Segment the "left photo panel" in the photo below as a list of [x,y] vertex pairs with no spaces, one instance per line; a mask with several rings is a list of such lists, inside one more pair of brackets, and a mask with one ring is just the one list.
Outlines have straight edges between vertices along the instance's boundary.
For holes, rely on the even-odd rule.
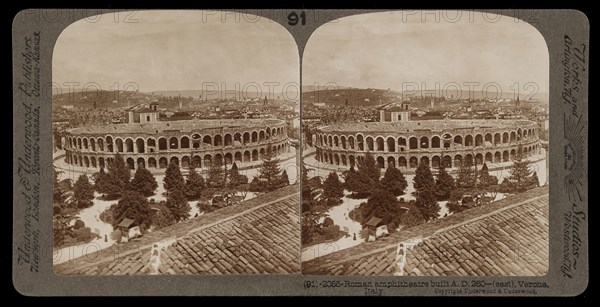
[[299,115],[299,53],[294,39],[286,29],[272,20],[250,14],[216,11],[158,11],[139,11],[125,22],[111,14],[97,15],[74,22],[62,32],[54,48],[52,63],[52,106],[54,190],[53,207],[53,254],[54,272],[59,275],[134,275],[275,274],[300,274]]

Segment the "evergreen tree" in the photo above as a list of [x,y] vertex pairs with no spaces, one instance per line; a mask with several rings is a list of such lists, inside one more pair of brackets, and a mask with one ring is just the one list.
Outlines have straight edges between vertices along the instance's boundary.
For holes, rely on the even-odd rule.
[[56,203],[60,203],[62,199],[62,194],[63,192],[59,185],[59,182],[58,177],[61,172],[62,174],[62,171],[57,171],[55,166],[53,164],[53,202]]
[[435,197],[435,192],[434,187],[427,186],[421,190],[418,194],[416,202],[416,205],[425,221],[433,220],[437,219],[440,209],[439,205],[437,204],[437,200]]
[[190,167],[184,189],[184,193],[188,200],[194,200],[200,198],[202,191],[205,187],[205,183],[204,179],[201,175],[197,173],[194,167]]
[[189,213],[191,210],[191,208],[181,189],[176,189],[169,193],[165,206],[169,209],[172,214],[174,219],[178,222],[189,218]]
[[182,190],[185,185],[185,181],[183,176],[178,165],[173,162],[170,162],[165,172],[165,176],[163,180],[164,188],[167,192],[168,195],[176,190]]
[[286,170],[284,169],[280,177],[280,182],[278,188],[286,186],[290,184],[289,182],[289,178]]
[[226,176],[226,172],[221,162],[217,160],[210,165],[208,170],[206,183],[208,187],[215,188],[221,188],[225,187],[226,181],[227,180]]
[[172,225],[176,223],[174,216],[168,208],[164,207],[160,211],[153,215],[151,220],[155,230],[156,230]]
[[443,163],[441,163],[438,172],[436,183],[436,195],[438,200],[443,201],[449,199],[452,193],[456,188],[455,182],[453,177],[445,170]]
[[476,187],[477,176],[476,169],[474,165],[473,165],[471,161],[467,160],[462,162],[459,169],[458,177],[456,181],[456,186],[462,188],[468,189]]
[[147,197],[153,195],[155,191],[158,186],[156,180],[149,170],[144,167],[139,165],[135,173],[133,178],[130,182],[129,186],[129,190],[137,191],[141,193]]
[[344,195],[343,191],[343,187],[336,172],[330,172],[323,184],[323,197],[327,203],[327,204],[331,205],[340,204],[341,199]]
[[435,181],[430,169],[428,165],[423,162],[421,162],[416,169],[415,173],[415,177],[413,179],[413,185],[417,193],[420,194],[424,191],[435,191]]
[[97,189],[99,193],[106,194],[111,198],[115,198],[121,195],[126,189],[130,179],[130,170],[122,156],[118,152],[114,158],[112,162],[108,164],[107,168],[107,172],[105,176],[101,180],[101,184]]
[[364,157],[363,161],[358,165],[358,174],[365,175],[370,178],[373,182],[378,184],[380,180],[381,174],[381,168],[377,164],[373,155],[369,152],[367,152]]
[[539,179],[535,170],[530,178],[530,186],[531,188],[538,187],[539,185]]
[[521,145],[519,145],[516,156],[510,171],[511,176],[508,178],[513,185],[517,192],[522,192],[526,190],[531,187],[531,180],[532,172],[529,167],[530,163],[529,160],[525,159]]
[[248,184],[248,180],[247,176],[243,175],[240,174],[236,163],[233,163],[232,167],[229,171],[229,186],[230,186],[234,188],[244,184]]
[[279,159],[274,156],[270,146],[263,159],[263,162],[259,171],[258,179],[265,182],[265,186],[267,191],[272,191],[278,188],[278,186],[280,183],[280,176],[281,170],[279,166]]
[[139,192],[135,191],[124,191],[121,198],[113,210],[113,227],[115,227],[126,218],[132,219],[143,229],[147,229],[151,224],[151,218],[152,214],[146,197]]
[[95,173],[92,175],[94,183],[94,187],[95,191],[99,191],[99,185],[100,187],[103,183],[103,181],[106,177],[106,173],[104,169],[104,167],[100,167],[99,171]]
[[478,173],[477,182],[477,186],[481,188],[487,188],[492,185],[497,185],[498,181],[497,177],[493,176],[490,175],[488,170],[487,163],[484,163],[481,169]]
[[78,207],[83,208],[88,207],[92,205],[92,201],[94,198],[94,189],[88,178],[85,174],[81,174],[78,178],[73,187],[74,197],[77,203]]
[[392,222],[398,224],[403,213],[399,203],[394,195],[385,190],[376,190],[369,198],[367,202],[360,205],[360,210],[362,218],[361,224],[364,224],[370,220],[373,216],[383,219],[384,224],[388,224]]
[[377,185],[369,176],[363,175],[359,172],[348,173],[345,183],[344,182],[345,187],[348,191],[352,192],[354,197],[358,198],[362,198],[367,197],[371,194]]
[[408,185],[406,180],[402,172],[398,169],[392,166],[388,166],[381,181],[382,187],[389,192],[396,196],[403,195],[404,191]]

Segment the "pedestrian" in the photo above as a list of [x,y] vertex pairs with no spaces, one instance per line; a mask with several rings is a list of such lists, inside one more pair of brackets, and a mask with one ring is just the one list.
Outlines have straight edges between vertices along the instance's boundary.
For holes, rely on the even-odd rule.
[[353,239],[355,242],[356,238],[356,233],[353,233]]
[[107,236],[105,233],[104,241],[107,242],[108,241]]

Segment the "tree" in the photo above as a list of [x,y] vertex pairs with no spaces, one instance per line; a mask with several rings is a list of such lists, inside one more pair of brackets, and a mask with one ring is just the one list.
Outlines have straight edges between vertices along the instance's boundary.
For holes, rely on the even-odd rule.
[[481,188],[487,188],[493,185],[494,185],[498,184],[498,180],[497,177],[490,175],[488,170],[487,163],[484,163],[481,169],[478,173],[477,178],[477,186]]
[[372,193],[376,186],[376,184],[369,176],[363,175],[359,172],[355,172],[351,173],[348,173],[345,183],[345,188],[352,193],[354,198],[361,198],[368,197]]
[[[303,159],[301,165],[301,177],[302,199],[302,212],[306,212],[310,210],[314,205],[318,196],[318,190],[322,187],[319,179],[316,183],[315,180],[309,180],[309,171],[312,171],[312,169],[308,169],[305,164]],[[312,177],[315,178],[319,177]]]
[[67,217],[60,215],[53,215],[53,243],[54,247],[58,247],[64,244],[66,239],[69,237],[74,237],[73,227],[69,225],[74,217],[68,216]]
[[418,225],[423,223],[424,219],[422,215],[419,210],[415,209],[416,210],[410,210],[402,215],[400,219],[400,223],[406,227],[410,227]]
[[229,171],[229,186],[235,188],[241,185],[246,184],[248,183],[248,179],[247,176],[239,174],[239,171],[236,163],[234,163]]
[[133,178],[129,184],[129,190],[137,191],[147,197],[153,195],[158,186],[155,177],[151,173],[151,172],[144,167],[140,165],[136,171]]
[[467,189],[476,187],[477,175],[476,170],[470,160],[466,160],[468,161],[463,161],[460,165],[459,170],[458,177],[456,181],[456,187],[463,188]]
[[382,219],[384,224],[388,224],[392,222],[399,224],[403,211],[400,207],[399,203],[394,195],[388,191],[384,190],[376,190],[369,198],[367,202],[360,205],[360,215],[362,218],[361,224],[365,224],[367,222],[374,216]]
[[398,169],[390,165],[386,170],[384,176],[381,180],[381,184],[383,188],[391,193],[395,196],[399,196],[403,194],[405,189],[408,185],[406,180],[402,172]]
[[222,164],[219,160],[214,160],[211,164],[208,170],[206,184],[208,187],[215,188],[221,188],[225,187],[226,181],[227,179],[226,172]]
[[204,179],[202,175],[198,174],[193,166],[190,167],[184,189],[184,194],[188,200],[194,200],[200,198],[202,191],[205,187],[205,183]]
[[152,216],[152,225],[156,227],[154,228],[157,230],[172,225],[176,223],[175,219],[173,215],[169,209],[165,207],[163,207],[156,213]]
[[438,172],[436,183],[436,193],[437,199],[441,201],[448,200],[453,192],[456,188],[456,185],[454,179],[445,169],[443,163],[441,163]]
[[436,220],[439,214],[440,208],[435,197],[435,192],[434,187],[426,187],[419,192],[417,198],[416,202],[416,206],[420,212],[425,221]]
[[178,222],[189,218],[189,213],[191,210],[191,208],[181,189],[176,189],[169,193],[165,206],[169,209],[172,214],[174,219]]
[[417,193],[417,195],[422,193],[424,191],[435,191],[435,181],[433,176],[429,167],[425,162],[421,162],[416,169],[415,173],[415,177],[413,179],[413,185]]
[[85,174],[81,174],[78,178],[74,185],[74,197],[77,203],[78,207],[83,208],[88,207],[92,205],[92,201],[94,198],[94,189],[88,178]]
[[323,197],[328,205],[336,205],[340,203],[341,199],[344,195],[343,191],[343,187],[336,172],[330,172],[323,184]]
[[265,186],[267,191],[272,191],[278,188],[281,183],[279,175],[281,172],[279,165],[279,159],[274,156],[272,151],[270,147],[269,147],[263,159],[263,162],[259,171],[258,179],[265,182]]
[[144,230],[148,228],[151,224],[151,218],[152,214],[146,197],[138,191],[124,191],[122,197],[114,208],[113,211],[113,227],[115,227],[126,218],[132,219]]
[[165,172],[165,176],[163,180],[165,190],[167,191],[167,195],[177,190],[182,190],[185,185],[185,181],[183,176],[178,165],[173,162],[170,162]]
[[282,187],[286,186],[290,184],[289,182],[289,178],[286,170],[284,169],[281,174],[279,182],[278,187]]
[[365,175],[370,178],[373,182],[378,184],[381,176],[381,168],[377,164],[373,156],[370,152],[367,152],[364,157],[363,161],[359,162],[358,167],[358,171],[361,175]]
[[519,145],[516,156],[510,171],[511,176],[508,178],[513,185],[517,192],[522,192],[530,188],[532,180],[529,178],[532,176],[532,172],[529,167],[530,163],[529,160],[525,159],[524,158],[522,147],[523,146]]
[[56,203],[60,203],[62,199],[61,200],[63,192],[59,185],[59,179],[58,181],[59,174],[63,173],[63,171],[57,171],[56,167],[53,164],[53,202]]
[[318,236],[322,233],[322,229],[323,225],[319,222],[324,215],[321,213],[307,212],[303,212],[301,222],[301,241],[303,245],[311,243]]
[[539,179],[535,170],[530,178],[530,186],[531,188],[538,187],[539,185]]
[[99,178],[100,184],[96,188],[99,193],[106,194],[111,198],[117,198],[125,191],[130,179],[130,170],[122,156],[118,152],[114,157],[113,162],[108,164],[107,169],[106,175]]

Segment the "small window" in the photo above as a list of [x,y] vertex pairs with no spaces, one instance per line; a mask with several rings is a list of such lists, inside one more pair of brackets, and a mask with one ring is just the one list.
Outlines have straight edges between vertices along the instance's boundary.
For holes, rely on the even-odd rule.
[[151,121],[150,120],[150,116],[148,115],[146,119],[147,122]]

